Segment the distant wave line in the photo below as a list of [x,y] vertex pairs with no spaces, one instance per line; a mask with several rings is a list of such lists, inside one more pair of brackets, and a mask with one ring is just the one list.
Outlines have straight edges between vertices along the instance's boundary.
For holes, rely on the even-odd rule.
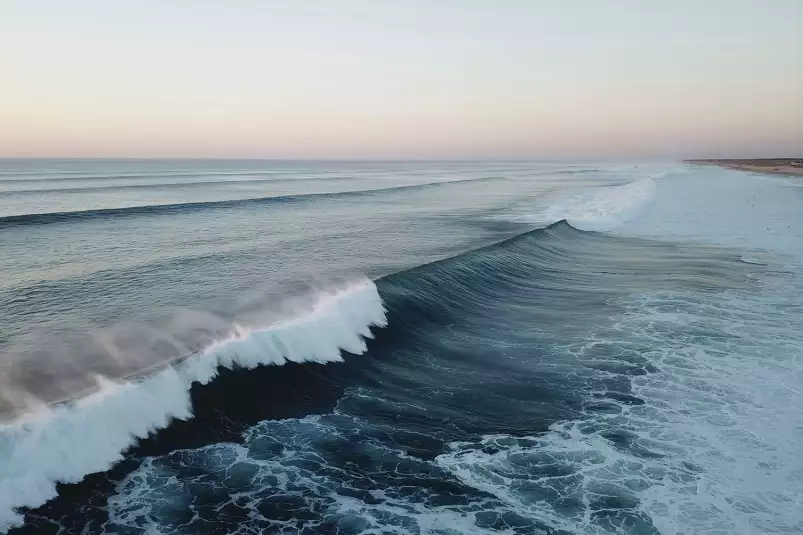
[[[316,177],[304,176],[310,174],[297,171],[244,171],[242,172],[215,172],[151,173],[125,174],[112,173],[96,174],[75,174],[71,176],[63,176],[67,173],[60,173],[61,176],[44,176],[37,178],[17,178],[24,175],[8,175],[16,178],[3,178],[0,173],[0,184],[45,184],[63,182],[98,181],[132,180],[188,178],[219,177],[266,177],[262,180],[296,180],[345,179],[358,177],[341,175],[329,176],[322,174]],[[299,178],[287,178],[290,174],[302,176]]]
[[449,185],[500,179],[498,176],[445,181],[362,190],[269,196],[252,198],[165,204],[157,204],[72,211],[39,213],[24,214],[0,217],[0,229],[28,225],[37,225],[82,220],[103,219],[111,217],[121,217],[148,214],[173,214],[205,209],[237,207],[258,204],[301,202],[314,199],[363,196]]
[[252,184],[299,182],[338,181],[350,179],[352,177],[336,177],[324,178],[256,178],[237,180],[198,181],[188,182],[173,182],[138,184],[123,184],[92,186],[59,188],[41,188],[0,191],[0,197],[18,194],[65,193],[87,193],[95,191],[103,192],[148,189],[177,189],[207,186],[217,186],[229,184]]

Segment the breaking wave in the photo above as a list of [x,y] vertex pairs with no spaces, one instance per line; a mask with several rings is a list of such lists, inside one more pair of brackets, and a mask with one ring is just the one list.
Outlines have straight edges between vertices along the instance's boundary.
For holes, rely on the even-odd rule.
[[[333,362],[341,360],[341,351],[358,354],[366,350],[364,339],[372,337],[370,327],[384,327],[387,323],[384,306],[374,283],[366,281],[338,292],[322,295],[311,311],[294,319],[262,329],[235,328],[230,337],[157,372],[127,381],[117,381],[97,376],[97,391],[73,402],[51,406],[41,406],[39,410],[0,429],[0,530],[18,524],[22,520],[16,509],[37,506],[56,496],[56,483],[78,482],[88,474],[106,470],[121,459],[124,452],[139,440],[169,425],[173,419],[186,420],[194,415],[189,390],[194,383],[206,384],[216,376],[220,368],[252,368],[262,365],[281,365],[287,362]],[[0,225],[49,223],[62,220],[193,209],[203,207],[258,202],[292,200],[297,197],[275,197],[271,198],[180,205],[152,206],[0,218]],[[531,258],[529,241],[554,236],[564,240],[582,240],[582,233],[563,222],[549,228],[524,234],[512,240],[491,246],[490,255],[501,250]],[[609,206],[609,210],[588,210],[579,205],[573,213],[582,213],[587,224],[595,217],[607,219],[617,200],[628,208],[653,182],[641,182],[615,189],[613,194],[586,206]],[[495,256],[492,271],[499,275],[512,267]],[[448,184],[452,182],[388,188],[394,190]],[[484,254],[480,249],[457,258],[475,258]],[[371,190],[333,195],[369,194],[384,190]],[[443,283],[467,284],[451,278]],[[36,401],[27,399],[25,405],[36,406]],[[522,270],[520,265],[505,277]]]
[[220,368],[252,368],[262,365],[281,365],[287,362],[336,362],[342,360],[341,351],[358,354],[366,350],[364,339],[372,336],[370,327],[386,325],[385,311],[374,282],[365,281],[336,292],[321,295],[310,311],[293,319],[260,329],[236,328],[230,337],[146,377],[123,382],[115,382],[99,377],[97,391],[72,403],[46,407],[17,421],[0,426],[0,531],[21,523],[22,518],[15,509],[37,506],[56,496],[56,482],[78,482],[87,474],[106,470],[122,458],[123,452],[137,441],[166,426],[174,419],[189,419],[193,413],[189,390],[194,383],[206,384],[216,376]]

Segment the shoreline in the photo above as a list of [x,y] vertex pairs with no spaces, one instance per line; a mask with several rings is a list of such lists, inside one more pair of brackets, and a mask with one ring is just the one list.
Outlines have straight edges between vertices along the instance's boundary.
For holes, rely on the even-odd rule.
[[803,176],[803,158],[768,158],[766,159],[699,159],[683,160],[686,164],[717,166],[724,168],[759,173],[789,176]]

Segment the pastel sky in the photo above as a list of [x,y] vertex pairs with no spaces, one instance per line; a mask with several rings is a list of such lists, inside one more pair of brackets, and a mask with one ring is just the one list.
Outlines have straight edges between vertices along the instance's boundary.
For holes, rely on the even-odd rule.
[[658,158],[801,155],[803,151],[803,0],[217,0],[3,0],[0,4],[0,156],[139,157],[393,158]]

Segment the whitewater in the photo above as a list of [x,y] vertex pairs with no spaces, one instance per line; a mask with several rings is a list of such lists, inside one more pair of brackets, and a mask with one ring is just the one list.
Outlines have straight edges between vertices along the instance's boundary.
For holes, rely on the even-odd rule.
[[[615,522],[601,530],[592,520],[592,500],[631,499],[644,516],[631,522],[636,532],[681,533],[785,533],[803,531],[803,465],[795,447],[803,437],[803,339],[796,324],[802,319],[800,272],[803,259],[803,240],[797,230],[803,225],[798,208],[801,184],[768,177],[716,171],[703,183],[694,172],[675,173],[670,180],[655,182],[645,179],[613,189],[609,197],[590,193],[554,207],[580,228],[613,230],[626,236],[679,237],[705,243],[748,247],[751,252],[738,260],[766,266],[780,255],[785,264],[751,276],[761,280],[760,298],[734,288],[706,301],[678,292],[630,295],[622,301],[625,312],[613,323],[568,350],[597,367],[600,348],[615,346],[620,354],[646,355],[654,373],[633,373],[631,398],[625,399],[613,413],[554,424],[544,435],[521,438],[507,435],[487,435],[478,443],[453,442],[450,453],[438,457],[438,462],[466,483],[489,492],[515,508],[574,533],[609,533],[627,525]],[[554,507],[533,499],[533,489],[559,489],[568,479],[586,503],[582,515],[568,519]],[[521,471],[558,464],[565,468],[558,474],[520,481]],[[658,197],[646,211],[640,199]],[[609,211],[610,202],[617,202],[623,211]],[[618,365],[614,359],[604,361],[602,369]],[[647,518],[652,526],[637,524]],[[727,204],[715,201],[725,196]]]

